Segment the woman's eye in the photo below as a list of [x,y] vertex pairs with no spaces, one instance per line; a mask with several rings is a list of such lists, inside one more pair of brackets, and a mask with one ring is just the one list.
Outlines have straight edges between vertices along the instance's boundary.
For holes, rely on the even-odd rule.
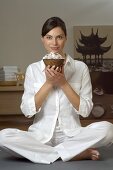
[[61,40],[62,38],[63,40],[63,36],[58,36],[57,38]]
[[60,35],[58,37],[59,41],[60,40],[64,39],[64,36]]
[[49,40],[53,38],[51,36],[47,36],[45,37]]

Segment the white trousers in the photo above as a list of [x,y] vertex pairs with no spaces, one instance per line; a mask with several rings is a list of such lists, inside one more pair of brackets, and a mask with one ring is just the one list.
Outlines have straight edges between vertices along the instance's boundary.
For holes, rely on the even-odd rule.
[[57,127],[52,138],[48,143],[44,144],[38,141],[32,134],[34,132],[28,132],[17,129],[13,129],[9,128],[1,130],[0,133],[0,149],[9,151],[16,156],[22,156],[35,163],[41,163],[48,164],[52,163],[58,159],[60,157],[63,161],[67,161],[89,148],[97,148],[102,146],[106,146],[113,143],[113,124],[106,121],[103,121],[99,122],[93,123],[85,127],[81,128],[79,132],[75,136],[71,137],[66,136],[60,129],[61,128]]

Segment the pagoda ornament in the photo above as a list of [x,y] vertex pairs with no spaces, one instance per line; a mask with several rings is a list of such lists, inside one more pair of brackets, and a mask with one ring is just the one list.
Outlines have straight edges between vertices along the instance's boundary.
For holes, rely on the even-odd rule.
[[107,40],[107,36],[103,37],[100,37],[98,32],[98,28],[95,34],[92,27],[91,31],[91,34],[87,36],[85,35],[80,31],[81,38],[80,36],[79,41],[80,42],[76,41],[76,50],[79,54],[80,52],[83,58],[83,60],[87,65],[88,57],[89,59],[89,64],[90,66],[94,65],[98,66],[102,66],[103,62],[103,57],[104,53],[108,52],[111,48],[111,45],[106,47],[101,45]]

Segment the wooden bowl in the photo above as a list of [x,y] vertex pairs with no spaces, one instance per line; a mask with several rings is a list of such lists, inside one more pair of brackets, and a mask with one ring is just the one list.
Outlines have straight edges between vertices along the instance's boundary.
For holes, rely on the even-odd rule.
[[50,65],[50,67],[54,66],[55,64],[55,68],[58,67],[62,67],[64,64],[64,59],[43,59],[44,62],[46,66]]

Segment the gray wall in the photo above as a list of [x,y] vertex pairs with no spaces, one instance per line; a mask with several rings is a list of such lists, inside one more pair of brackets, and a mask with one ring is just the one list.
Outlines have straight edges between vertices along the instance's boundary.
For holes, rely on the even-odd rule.
[[40,60],[45,54],[43,46],[40,39],[41,28],[43,24],[48,17],[54,16],[58,16],[62,18],[65,22],[67,26],[68,35],[68,39],[67,44],[65,50],[68,53],[73,57],[74,57],[73,33],[73,26],[80,25],[113,25],[113,0],[0,0],[0,66],[7,65],[16,65],[20,67],[22,71],[25,71],[27,66],[31,63]]

